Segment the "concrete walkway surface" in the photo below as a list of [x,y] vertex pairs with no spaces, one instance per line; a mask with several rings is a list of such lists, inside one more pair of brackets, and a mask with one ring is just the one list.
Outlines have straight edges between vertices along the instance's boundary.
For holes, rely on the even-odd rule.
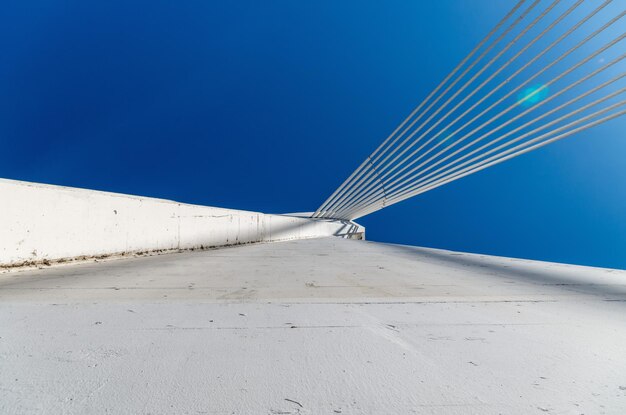
[[0,274],[0,414],[584,414],[626,414],[626,271],[565,265],[333,238],[262,244]]

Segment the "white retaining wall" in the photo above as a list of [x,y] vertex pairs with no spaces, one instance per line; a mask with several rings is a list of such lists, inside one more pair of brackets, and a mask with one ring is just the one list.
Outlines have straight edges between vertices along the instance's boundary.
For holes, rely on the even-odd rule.
[[83,257],[93,257],[155,251],[214,247],[256,242],[263,242],[332,236],[357,237],[363,235],[364,229],[352,223],[277,215],[184,204],[166,200],[0,179],[0,267],[12,266]]

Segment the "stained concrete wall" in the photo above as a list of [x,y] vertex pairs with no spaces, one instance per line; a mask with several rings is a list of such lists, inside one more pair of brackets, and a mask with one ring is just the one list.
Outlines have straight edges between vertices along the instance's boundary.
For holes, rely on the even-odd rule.
[[258,242],[264,242],[332,236],[361,237],[365,230],[354,223],[312,219],[283,215],[272,215],[260,213],[185,204],[166,200],[0,179],[0,267],[4,267],[84,257],[94,257],[144,252],[213,247]]

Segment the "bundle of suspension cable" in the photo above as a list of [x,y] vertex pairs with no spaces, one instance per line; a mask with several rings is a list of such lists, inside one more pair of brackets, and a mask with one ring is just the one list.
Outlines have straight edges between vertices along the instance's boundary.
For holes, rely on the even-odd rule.
[[352,220],[544,146],[625,114],[625,66],[623,60],[626,55],[623,1],[561,1],[521,0],[343,183],[314,213],[312,217]]

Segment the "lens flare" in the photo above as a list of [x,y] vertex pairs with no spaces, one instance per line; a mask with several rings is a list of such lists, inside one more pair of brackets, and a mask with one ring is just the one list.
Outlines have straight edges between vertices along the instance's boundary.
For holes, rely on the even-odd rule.
[[547,86],[541,85],[537,85],[524,89],[518,96],[518,104],[525,107],[529,107],[534,105],[544,100],[548,96],[549,90]]

